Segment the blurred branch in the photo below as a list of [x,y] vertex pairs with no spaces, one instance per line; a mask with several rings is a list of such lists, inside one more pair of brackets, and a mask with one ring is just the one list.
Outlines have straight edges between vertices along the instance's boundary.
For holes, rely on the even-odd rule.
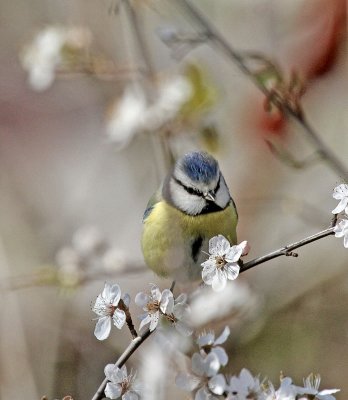
[[51,266],[42,269],[30,274],[25,274],[17,276],[11,276],[8,278],[0,281],[0,289],[7,290],[18,290],[37,287],[48,286],[54,286],[64,288],[76,288],[90,283],[96,281],[101,281],[115,278],[115,276],[126,276],[134,274],[142,274],[147,272],[147,269],[145,265],[139,265],[127,264],[122,269],[113,271],[107,271],[99,270],[87,273],[81,272],[84,276],[79,277],[77,281],[71,286],[65,284],[60,280],[58,268]]
[[138,46],[140,52],[146,67],[146,76],[150,81],[154,80],[155,74],[154,68],[152,62],[148,48],[145,39],[145,35],[141,28],[137,13],[129,1],[130,0],[123,0],[123,3],[127,12],[129,19],[132,24],[135,34],[136,39]]
[[292,118],[301,125],[308,138],[310,139],[324,159],[328,164],[344,181],[348,181],[348,170],[325,143],[321,139],[315,130],[310,124],[306,118],[302,110],[293,107],[293,103],[285,101],[279,94],[266,87],[260,80],[258,76],[247,64],[242,54],[238,52],[228,43],[224,37],[211,23],[202,12],[197,9],[189,0],[177,0],[177,3],[181,5],[184,10],[201,26],[208,40],[214,44],[249,78],[266,97],[266,99],[276,106],[286,115]]
[[[143,60],[145,67],[144,75],[146,79],[145,81],[147,88],[146,93],[145,91],[147,97],[150,101],[153,100],[154,94],[154,85],[156,81],[156,74],[154,66],[151,57],[150,52],[145,39],[146,36],[142,28],[141,23],[139,19],[136,11],[129,0],[123,0],[124,7],[128,15],[128,18],[131,23],[134,30],[135,37],[139,51]],[[168,139],[169,139],[168,135],[161,135],[159,139],[162,152],[164,156],[165,161],[167,170],[172,167],[174,158]],[[153,142],[154,151],[156,154],[157,148]]]
[[63,64],[59,67],[56,70],[57,75],[61,77],[73,77],[76,75],[89,75],[97,78],[104,81],[121,81],[133,79],[136,75],[144,73],[143,69],[139,67],[135,66],[127,66],[121,67],[117,66],[114,62],[101,59],[101,58],[96,57],[93,59],[83,60],[79,62],[72,65],[68,63],[65,65]]
[[293,253],[293,250],[304,246],[308,244],[334,234],[334,226],[310,236],[292,244],[283,247],[279,249],[260,257],[243,264],[241,268],[240,273],[250,269],[258,265],[278,257],[283,256],[288,256],[297,257],[298,255],[297,253]]
[[277,147],[276,145],[269,140],[265,140],[266,143],[272,154],[282,162],[287,165],[295,169],[303,169],[313,165],[323,159],[322,152],[317,151],[313,154],[302,160],[298,160],[288,151],[284,148]]

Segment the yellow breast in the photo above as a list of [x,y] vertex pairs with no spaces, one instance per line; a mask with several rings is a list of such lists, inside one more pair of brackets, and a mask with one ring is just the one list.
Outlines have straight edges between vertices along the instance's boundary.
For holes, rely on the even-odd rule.
[[144,222],[142,241],[142,247],[145,261],[150,268],[156,273],[161,276],[172,276],[176,279],[197,279],[201,270],[200,264],[201,256],[195,261],[191,258],[192,244],[198,236],[202,239],[202,250],[207,251],[207,243],[210,238],[219,234],[224,235],[231,243],[236,244],[236,235],[237,215],[232,203],[225,210],[194,216],[190,216],[173,207],[163,200],[156,204]]

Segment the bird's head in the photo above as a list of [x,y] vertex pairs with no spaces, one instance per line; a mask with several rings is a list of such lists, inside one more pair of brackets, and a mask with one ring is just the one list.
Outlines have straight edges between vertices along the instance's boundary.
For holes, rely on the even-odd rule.
[[190,215],[195,215],[222,210],[227,206],[230,200],[230,195],[224,179],[220,171],[218,163],[212,156],[204,152],[192,152],[185,155],[177,161],[172,172],[167,178],[163,187],[163,194],[166,200],[170,202],[173,206]]

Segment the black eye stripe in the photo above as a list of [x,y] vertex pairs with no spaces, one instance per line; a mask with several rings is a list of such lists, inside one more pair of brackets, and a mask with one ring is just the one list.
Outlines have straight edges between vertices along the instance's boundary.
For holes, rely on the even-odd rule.
[[204,196],[202,192],[198,190],[191,187],[186,186],[185,184],[175,177],[173,177],[174,181],[182,187],[183,187],[185,191],[192,195],[195,195],[203,198]]
[[[183,187],[185,191],[192,195],[195,195],[204,198],[204,194],[200,191],[197,189],[190,187],[187,186],[181,181],[175,177],[173,177],[174,181],[182,187]],[[213,191],[212,191],[215,196],[220,187],[221,178],[221,174],[220,172],[219,179],[216,186]]]

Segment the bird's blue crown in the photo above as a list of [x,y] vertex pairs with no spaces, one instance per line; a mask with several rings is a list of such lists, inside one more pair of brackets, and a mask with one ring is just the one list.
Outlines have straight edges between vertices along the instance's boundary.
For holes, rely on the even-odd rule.
[[193,181],[198,182],[202,182],[207,184],[215,178],[216,178],[219,169],[217,161],[211,156],[207,153],[203,152],[192,152],[185,155],[180,161],[180,165],[184,173]]

